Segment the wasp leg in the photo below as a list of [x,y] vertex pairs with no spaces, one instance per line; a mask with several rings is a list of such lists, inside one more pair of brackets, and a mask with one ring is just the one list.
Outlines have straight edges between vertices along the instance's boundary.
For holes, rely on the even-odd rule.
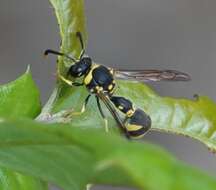
[[109,130],[108,126],[108,122],[107,118],[106,118],[104,113],[103,112],[100,102],[98,97],[96,96],[97,105],[101,115],[104,121],[105,125],[105,131],[108,132]]
[[86,190],[90,190],[93,185],[94,184],[87,184],[86,189]]
[[83,104],[80,112],[73,112],[71,113],[72,117],[74,115],[80,115],[85,112],[86,108],[86,107],[91,96],[91,94],[89,94],[86,98],[84,104]]
[[85,84],[81,83],[74,82],[72,81],[67,79],[63,76],[59,74],[58,77],[64,82],[70,86],[82,86]]

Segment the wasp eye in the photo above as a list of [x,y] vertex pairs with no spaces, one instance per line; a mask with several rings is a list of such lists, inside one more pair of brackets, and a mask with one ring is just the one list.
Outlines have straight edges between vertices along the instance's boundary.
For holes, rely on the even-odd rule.
[[69,75],[76,78],[76,77],[80,77],[84,75],[90,70],[91,66],[91,59],[87,57],[86,58],[82,58],[81,60],[77,62],[73,65],[70,68],[68,72]]
[[83,71],[81,70],[83,69],[79,67],[77,70],[79,72]]

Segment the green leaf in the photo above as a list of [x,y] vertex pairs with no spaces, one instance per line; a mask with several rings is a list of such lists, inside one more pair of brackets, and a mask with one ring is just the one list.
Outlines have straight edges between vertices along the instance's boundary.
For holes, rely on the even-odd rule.
[[151,117],[153,122],[152,125],[152,129],[170,133],[179,134],[193,138],[198,140],[205,144],[211,151],[216,151],[216,120],[215,115],[216,109],[216,105],[214,101],[207,97],[203,96],[196,97],[192,100],[181,98],[161,97],[153,91],[146,85],[137,83],[119,82],[120,87],[117,94],[120,94],[131,99],[137,107],[140,107],[146,111]]
[[[134,102],[136,106],[141,108],[147,112],[152,118],[152,129],[161,130],[159,131],[180,134],[191,137],[200,141],[206,145],[212,151],[216,151],[216,120],[214,114],[216,111],[216,105],[213,101],[206,97],[200,97],[196,100],[178,99],[167,97],[161,97],[144,84],[134,83],[127,81],[118,81],[119,88],[116,94],[129,98]],[[85,34],[85,30],[83,1],[73,0],[68,0],[64,1],[58,0],[51,0],[53,6],[54,6],[60,28],[60,30],[62,41],[62,50],[77,56],[80,51],[78,41],[75,36],[75,31],[80,31]],[[50,108],[49,113],[61,111],[65,109],[73,109],[76,111],[81,109],[81,105],[87,95],[86,90],[82,88],[78,89],[76,87],[71,88],[66,85],[60,84],[58,85],[56,95],[46,106]],[[90,126],[93,127],[103,125],[103,122],[99,115],[94,101],[91,101],[86,113],[79,117],[74,117],[71,124],[75,123],[86,128]],[[59,67],[66,69],[67,64],[64,63],[68,60],[59,59]],[[114,126],[115,124],[110,116],[108,115],[110,126]]]
[[47,189],[47,185],[36,179],[32,177],[25,176],[15,172],[13,172],[10,170],[5,168],[1,168],[0,173],[0,189],[3,190],[45,190]]
[[[87,41],[87,36],[85,19],[84,8],[84,0],[49,0],[53,7],[57,18],[58,25],[60,30],[61,42],[61,52],[65,53],[73,57],[78,58],[81,51],[81,47],[80,42],[76,36],[76,32],[81,32],[85,45]],[[48,114],[48,115],[52,112],[55,101],[60,98],[66,94],[71,94],[71,88],[66,85],[59,80],[58,81],[58,85],[54,90],[49,100],[43,109],[41,115],[37,119],[39,120]],[[57,72],[63,75],[67,72],[68,67],[74,64],[69,60],[61,56],[58,56]]]
[[[83,0],[50,0],[51,3],[54,8],[55,12],[58,22],[60,30],[61,40],[62,38],[61,47],[61,51],[65,53],[70,54],[74,57],[78,57],[81,51],[81,48],[80,43],[76,36],[76,32],[81,32],[85,42],[86,42],[86,31],[85,27],[84,4]],[[63,57],[59,57],[58,64],[58,68],[60,72],[64,72],[65,66],[71,65],[71,62],[67,59],[63,59]]]
[[[40,133],[39,137],[43,137],[42,141],[45,145],[39,151],[48,149],[51,151],[60,149],[62,152],[58,151],[52,156],[58,164],[58,156],[62,158],[67,151],[63,145],[69,147],[73,145],[75,149],[69,149],[70,154],[77,162],[75,166],[64,159],[63,165],[58,165],[66,169],[71,168],[71,170],[66,170],[58,171],[59,176],[54,174],[57,171],[53,171],[45,170],[44,178],[58,184],[67,190],[71,186],[75,189],[83,189],[87,183],[97,183],[123,185],[133,186],[142,189],[158,189],[158,184],[161,189],[215,189],[215,180],[196,170],[182,164],[168,154],[151,145],[132,142],[128,142],[115,136],[110,136],[89,130],[88,128],[98,128],[103,130],[103,121],[99,115],[95,101],[92,98],[84,115],[74,117],[70,123],[73,129],[68,129],[62,126],[60,131],[57,126],[51,125],[49,129],[49,135],[53,135],[54,140],[46,141],[50,138],[45,137]],[[139,107],[146,111],[151,117],[153,122],[152,129],[186,135],[197,139],[204,143],[213,150],[215,150],[214,129],[214,119],[213,114],[215,110],[215,104],[209,99],[200,97],[199,100],[192,100],[168,98],[163,98],[159,96],[146,85],[137,83],[118,81],[119,88],[116,94],[129,98]],[[86,39],[83,6],[83,1],[73,0],[50,0],[55,10],[58,20],[62,42],[61,51],[76,57],[80,54],[80,46],[75,34],[77,31],[81,31]],[[65,121],[65,110],[69,109],[80,110],[82,104],[87,92],[85,88],[71,88],[59,81],[57,86],[48,102],[37,120],[52,121]],[[74,64],[59,56],[58,63],[58,72],[64,75],[71,64]],[[16,164],[5,159],[4,164],[8,166],[15,167],[22,171],[22,164]],[[111,115],[107,113],[111,130],[116,129],[116,125]],[[43,152],[48,158],[40,160],[45,160],[45,166],[49,166],[49,156]],[[80,154],[86,154],[84,162],[79,155],[78,150],[83,152]],[[55,143],[53,150],[50,146],[45,147],[46,143]],[[60,176],[65,176],[67,171],[70,180],[60,178]],[[34,154],[31,146],[27,155]],[[19,153],[14,149],[14,154],[21,155],[26,152]],[[75,175],[74,171],[81,171],[84,173],[79,173]],[[57,138],[52,132],[54,131],[58,133]],[[63,143],[59,149],[58,145],[59,142]],[[78,128],[86,128],[86,130],[75,129]],[[29,163],[31,158],[37,156],[35,155],[28,159]],[[45,135],[48,129],[42,132]],[[31,131],[27,136],[31,137]],[[38,131],[41,126],[37,126]],[[9,153],[13,153],[12,148]],[[25,135],[28,132],[23,131]],[[26,169],[27,173],[31,171]],[[33,134],[37,134],[35,130]]]
[[60,186],[65,190],[82,190],[87,183],[96,183],[122,185],[130,186],[145,190],[156,190],[159,186],[161,190],[171,190],[175,189],[184,190],[199,189],[211,190],[216,188],[216,180],[197,170],[183,164],[175,159],[168,153],[161,149],[149,144],[143,144],[135,142],[130,142],[118,136],[102,133],[97,130],[89,129],[83,130],[77,126],[72,127],[65,125],[47,125],[30,121],[1,121],[0,126],[0,165],[38,177],[44,180],[50,181]]
[[[147,85],[143,84],[128,82],[118,81],[119,88],[115,94],[131,99],[135,106],[141,108],[152,117],[152,130],[157,130],[165,132],[184,135],[198,140],[203,143],[212,151],[216,151],[216,121],[214,113],[216,113],[216,105],[210,98],[201,96],[197,99],[191,100],[187,99],[166,97],[161,97],[151,90]],[[78,88],[74,87],[70,92],[62,93],[61,97],[58,98],[52,106],[54,112],[66,109],[72,109],[76,111],[81,110],[81,107],[87,94],[87,90],[84,88]],[[79,116],[74,116],[71,121],[72,126],[75,124],[85,128],[94,127],[92,128],[98,127],[103,130],[104,123],[100,115],[94,98],[92,98],[87,107],[86,112]],[[110,114],[106,113],[111,131],[116,128],[116,124]],[[105,106],[103,110],[106,110]]]
[[39,93],[38,89],[35,84],[32,78],[29,67],[25,74],[20,77],[16,80],[7,84],[3,85],[0,86],[0,117],[24,117],[33,118],[38,115],[41,109]]
[[[6,117],[20,118],[34,118],[39,113],[41,108],[40,103],[39,92],[32,78],[29,67],[25,74],[20,77],[16,80],[7,84],[0,86],[0,118]],[[43,190],[47,189],[47,185],[39,180],[32,177],[23,175],[5,168],[0,168],[0,189],[5,190]]]

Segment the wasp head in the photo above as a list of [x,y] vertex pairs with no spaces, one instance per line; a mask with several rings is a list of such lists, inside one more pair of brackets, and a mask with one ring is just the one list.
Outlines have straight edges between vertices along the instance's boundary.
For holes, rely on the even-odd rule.
[[83,76],[83,75],[87,74],[91,67],[92,63],[92,61],[90,57],[84,57],[82,58],[70,67],[68,71],[68,75],[69,75],[76,78]]

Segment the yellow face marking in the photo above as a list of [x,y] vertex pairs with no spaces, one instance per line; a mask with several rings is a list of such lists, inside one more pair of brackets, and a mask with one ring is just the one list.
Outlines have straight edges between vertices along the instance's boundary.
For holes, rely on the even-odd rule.
[[84,79],[84,84],[87,85],[90,83],[93,77],[92,76],[92,71],[96,68],[100,66],[96,64],[94,64],[91,69],[90,71]]
[[134,113],[135,111],[131,109],[126,113],[127,118],[128,117],[131,117]]
[[108,86],[108,90],[112,90],[113,89],[113,85],[111,84]]
[[136,131],[142,128],[142,126],[133,124],[130,124],[126,126],[127,130],[130,131]]

